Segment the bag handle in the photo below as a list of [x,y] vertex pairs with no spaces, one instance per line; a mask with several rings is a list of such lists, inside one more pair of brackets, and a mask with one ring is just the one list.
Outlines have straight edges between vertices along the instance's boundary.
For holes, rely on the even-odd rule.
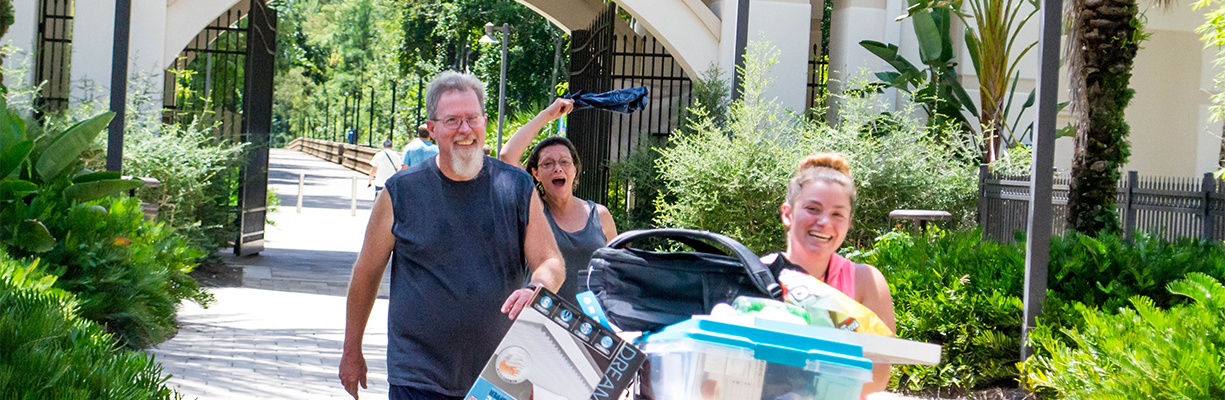
[[782,289],[771,272],[752,251],[737,241],[727,236],[707,231],[684,229],[652,229],[648,230],[633,230],[622,233],[609,242],[607,246],[616,249],[625,249],[634,241],[647,238],[659,238],[675,240],[685,244],[700,252],[727,255],[713,246],[707,244],[701,240],[711,240],[731,250],[733,254],[744,266],[752,282],[762,293],[766,293],[775,299],[782,299]]

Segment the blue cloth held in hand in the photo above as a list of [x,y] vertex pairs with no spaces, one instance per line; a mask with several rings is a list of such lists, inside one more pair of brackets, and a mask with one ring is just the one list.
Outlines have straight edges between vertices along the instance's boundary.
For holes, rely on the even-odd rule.
[[580,90],[576,92],[565,96],[565,98],[574,100],[574,110],[579,110],[587,108],[598,108],[626,114],[643,109],[647,106],[649,91],[648,87],[635,87],[594,94]]

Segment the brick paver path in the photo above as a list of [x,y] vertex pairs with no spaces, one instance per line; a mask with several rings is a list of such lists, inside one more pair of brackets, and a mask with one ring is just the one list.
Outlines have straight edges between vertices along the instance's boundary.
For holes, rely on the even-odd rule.
[[[337,378],[343,335],[345,301],[343,297],[243,288],[223,288],[212,291],[218,302],[207,310],[193,304],[182,307],[179,318],[182,327],[177,336],[152,350],[168,374],[173,374],[168,385],[184,394],[185,399],[348,399]],[[361,399],[387,399],[387,387],[385,366],[387,302],[381,298],[376,304],[364,341],[365,354],[370,372],[368,376],[369,390],[361,391]]]

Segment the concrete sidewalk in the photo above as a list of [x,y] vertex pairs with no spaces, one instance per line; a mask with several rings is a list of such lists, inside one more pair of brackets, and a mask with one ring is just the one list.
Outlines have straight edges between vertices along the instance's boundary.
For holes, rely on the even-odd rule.
[[[276,212],[269,214],[270,224],[266,226],[264,251],[255,256],[237,257],[226,251],[222,256],[228,265],[243,268],[243,287],[328,295],[344,295],[351,275],[351,269],[360,250],[374,197],[373,188],[366,188],[367,177],[343,167],[294,150],[270,149],[269,187],[282,201]],[[296,213],[299,173],[305,174],[303,211]],[[350,211],[353,176],[358,180],[358,200],[356,217]],[[379,297],[386,297],[390,279],[387,271]]]

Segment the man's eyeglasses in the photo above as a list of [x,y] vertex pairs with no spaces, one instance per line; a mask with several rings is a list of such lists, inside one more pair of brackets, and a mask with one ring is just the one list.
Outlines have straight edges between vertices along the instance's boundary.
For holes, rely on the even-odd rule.
[[442,126],[448,129],[458,129],[463,122],[466,122],[469,127],[474,129],[482,127],[486,125],[486,119],[484,115],[472,115],[474,116],[462,117],[452,117],[445,119],[433,119],[431,120],[442,124]]
[[573,162],[569,159],[563,159],[559,161],[550,160],[540,163],[539,167],[544,170],[552,170],[556,166],[560,165],[564,170],[573,166]]

